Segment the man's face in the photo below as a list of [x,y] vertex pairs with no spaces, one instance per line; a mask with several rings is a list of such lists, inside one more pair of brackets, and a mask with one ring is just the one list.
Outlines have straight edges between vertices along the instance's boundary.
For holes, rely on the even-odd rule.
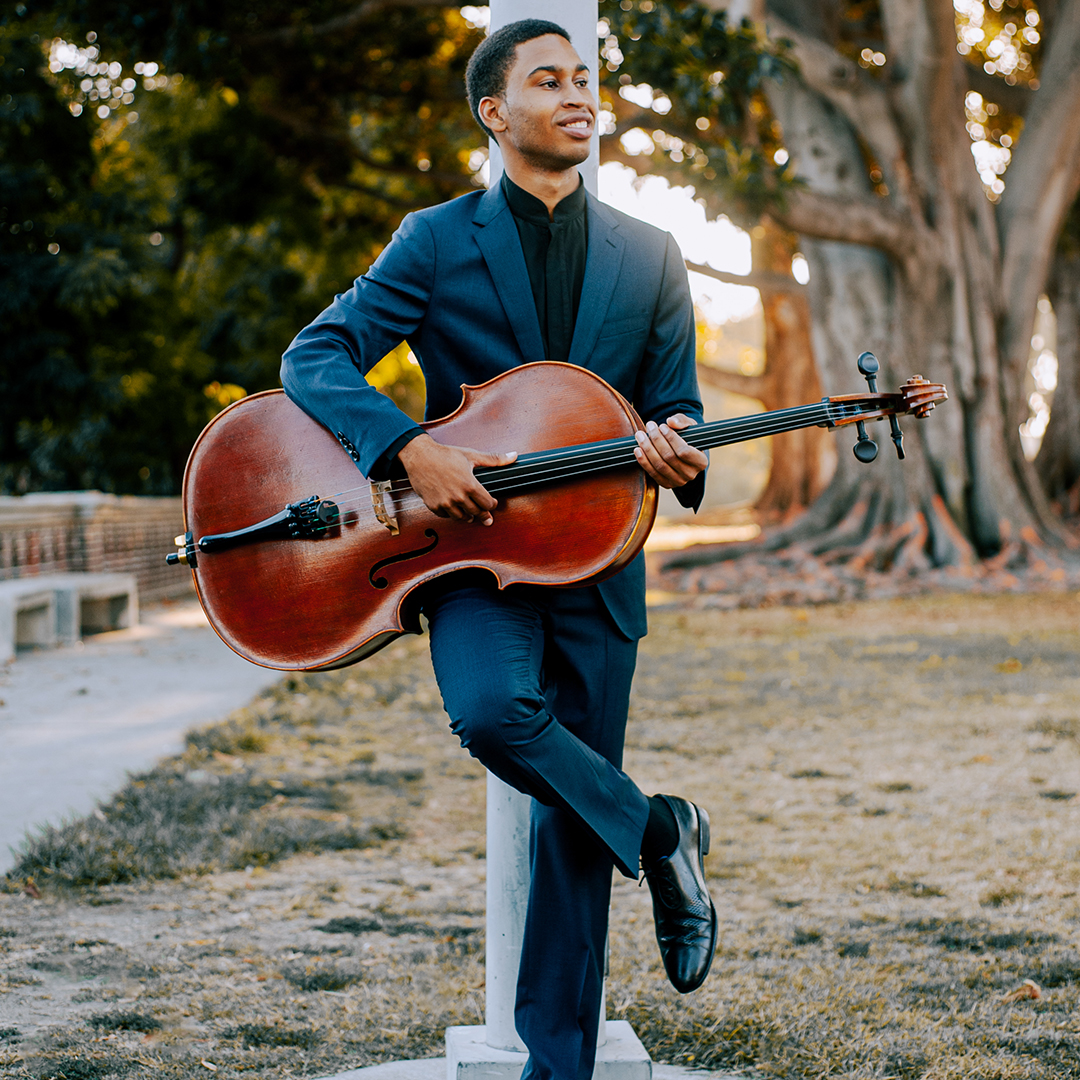
[[531,166],[547,171],[565,171],[578,165],[588,157],[597,111],[596,100],[588,86],[588,70],[570,43],[560,36],[551,34],[530,40],[517,47],[515,61],[508,75],[506,88],[502,98],[485,98],[481,103],[481,116],[495,134],[504,155],[516,152]]

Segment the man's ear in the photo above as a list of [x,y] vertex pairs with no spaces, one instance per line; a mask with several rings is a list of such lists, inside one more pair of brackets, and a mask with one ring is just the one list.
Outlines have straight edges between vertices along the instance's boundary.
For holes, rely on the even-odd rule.
[[508,125],[505,116],[505,103],[502,98],[488,96],[481,99],[478,105],[478,112],[483,123],[496,135],[507,130]]

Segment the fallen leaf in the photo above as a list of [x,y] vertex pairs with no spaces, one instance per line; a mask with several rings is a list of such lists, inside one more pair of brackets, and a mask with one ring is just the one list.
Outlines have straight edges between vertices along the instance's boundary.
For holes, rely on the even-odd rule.
[[1002,996],[1000,1000],[1004,1003],[1010,1003],[1028,999],[1037,1000],[1043,998],[1043,993],[1040,987],[1032,979],[1026,979],[1022,984],[1006,994]]
[[200,1064],[205,1068],[211,1071],[217,1071],[218,1067],[215,1064],[204,1059],[200,1059]]
[[1022,662],[1015,658],[1010,658],[996,665],[996,671],[1004,673],[1016,673],[1022,670],[1023,666]]

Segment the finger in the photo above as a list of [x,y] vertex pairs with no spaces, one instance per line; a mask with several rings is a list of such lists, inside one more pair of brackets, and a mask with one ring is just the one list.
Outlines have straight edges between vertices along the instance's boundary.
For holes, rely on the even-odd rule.
[[702,452],[690,446],[666,425],[656,425],[650,421],[644,433],[637,433],[639,445],[636,449],[636,455],[644,468],[661,485],[669,488],[683,486],[699,474],[707,464],[707,460]]
[[482,452],[468,448],[463,448],[463,452],[474,467],[495,467],[508,465],[514,462],[518,456],[517,452],[495,453]]
[[490,512],[498,506],[497,500],[480,484],[474,480],[471,484],[467,485],[462,493],[454,501],[454,516],[461,520],[483,520],[491,516]]
[[681,486],[684,481],[668,464],[652,440],[650,433],[644,432],[635,433],[638,445],[635,449],[635,455],[639,463],[652,478],[665,487]]
[[659,425],[652,422],[646,425],[648,444],[679,483],[684,483],[696,475],[697,467],[684,460],[684,455],[692,455],[693,451],[677,433],[665,424]]
[[[674,452],[679,462],[673,466],[682,471],[690,470],[691,474],[688,479],[708,466],[708,459],[704,452],[690,444],[678,434],[676,430],[666,423],[659,425],[659,432],[667,442]],[[686,426],[694,426],[694,422],[690,421]]]
[[688,427],[696,425],[697,421],[681,413],[668,417],[666,423],[671,427],[677,430],[682,430]]

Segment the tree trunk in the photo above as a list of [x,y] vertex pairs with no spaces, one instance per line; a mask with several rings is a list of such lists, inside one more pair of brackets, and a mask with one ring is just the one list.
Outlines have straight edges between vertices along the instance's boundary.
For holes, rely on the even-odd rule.
[[[812,347],[810,307],[806,295],[792,291],[762,290],[765,331],[766,379],[770,389],[764,401],[766,409],[785,409],[818,400],[822,395]],[[826,429],[811,427],[772,436],[772,460],[768,483],[754,507],[760,512],[785,516],[810,506],[826,487],[826,458],[830,437]]]
[[[925,421],[905,420],[907,458],[898,463],[886,436],[878,460],[867,468],[848,455],[841,432],[838,467],[829,488],[800,520],[763,537],[756,549],[772,550],[795,543],[832,558],[911,568],[966,564],[974,554],[1016,564],[1051,544],[1064,551],[1066,538],[1020,445],[1018,426],[1027,414],[1024,381],[1037,300],[1044,288],[1055,241],[1080,183],[1080,0],[1061,0],[1040,68],[1041,87],[1032,99],[999,206],[988,201],[972,160],[965,116],[966,65],[957,52],[954,7],[945,0],[881,0],[887,68],[878,78],[836,50],[836,22],[789,0],[770,0],[770,35],[792,39],[801,74],[769,84],[766,92],[803,186],[791,189],[771,213],[780,226],[800,232],[811,271],[809,294],[814,326],[814,349],[827,395],[858,391],[855,357],[868,348],[881,359],[880,389],[891,390],[915,372],[948,386],[951,400]],[[678,565],[730,558],[743,547],[677,556]],[[800,22],[797,26],[775,17],[776,10]],[[822,5],[840,11],[841,3],[822,0]]]
[[[704,383],[760,400],[766,410],[778,410],[817,401],[822,396],[811,336],[811,312],[805,289],[791,277],[791,260],[797,249],[795,236],[767,220],[752,231],[754,273],[751,280],[760,289],[765,331],[765,370],[761,376],[747,376],[699,364],[699,378]],[[826,488],[830,463],[831,437],[825,429],[815,427],[772,435],[772,461],[768,481],[754,508],[767,519],[785,519],[809,506]]]
[[1053,399],[1049,422],[1035,465],[1045,491],[1059,512],[1074,518],[1080,515],[1080,253],[1059,253],[1053,265],[1048,286],[1048,294],[1057,319],[1058,380]]

